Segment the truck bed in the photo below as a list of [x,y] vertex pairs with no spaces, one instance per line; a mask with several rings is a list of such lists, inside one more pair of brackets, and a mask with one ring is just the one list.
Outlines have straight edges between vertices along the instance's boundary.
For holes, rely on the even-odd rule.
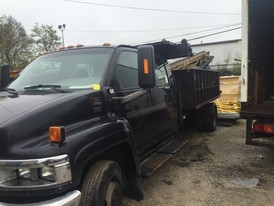
[[179,90],[179,95],[181,99],[182,105],[182,110],[196,110],[200,108],[210,102],[216,99],[220,96],[220,90],[219,77],[218,72],[205,69],[191,69],[187,70],[173,70],[172,72],[175,77]]

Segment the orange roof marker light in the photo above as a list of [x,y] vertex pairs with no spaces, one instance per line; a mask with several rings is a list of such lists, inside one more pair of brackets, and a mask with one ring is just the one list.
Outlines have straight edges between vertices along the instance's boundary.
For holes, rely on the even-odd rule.
[[77,44],[76,47],[83,47],[85,45],[81,44]]
[[103,44],[103,46],[110,46],[111,44],[106,42],[106,43]]
[[76,46],[70,45],[66,47],[68,48],[71,49],[69,48],[74,48]]
[[65,141],[65,128],[61,126],[52,126],[50,127],[49,128],[49,134],[50,142],[57,143],[61,143]]

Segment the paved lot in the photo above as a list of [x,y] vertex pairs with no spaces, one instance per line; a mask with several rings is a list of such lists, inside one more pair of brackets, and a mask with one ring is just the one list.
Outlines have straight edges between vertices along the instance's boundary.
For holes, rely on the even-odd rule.
[[190,128],[180,131],[180,135],[191,139],[186,145],[177,152],[171,160],[167,163],[151,177],[143,180],[143,185],[145,196],[144,200],[140,202],[125,198],[124,202],[124,206],[213,206],[237,206],[241,205],[246,206],[274,206],[274,149],[265,148],[245,145],[245,120],[239,120],[231,127],[218,126],[216,132],[212,133],[199,133]]

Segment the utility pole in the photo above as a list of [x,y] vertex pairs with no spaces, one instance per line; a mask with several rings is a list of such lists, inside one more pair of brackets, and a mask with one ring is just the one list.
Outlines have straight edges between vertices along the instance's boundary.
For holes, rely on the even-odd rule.
[[62,46],[64,47],[65,46],[64,39],[64,34],[63,33],[65,29],[66,25],[67,24],[61,24],[63,25],[58,25],[58,29],[61,31],[62,35]]

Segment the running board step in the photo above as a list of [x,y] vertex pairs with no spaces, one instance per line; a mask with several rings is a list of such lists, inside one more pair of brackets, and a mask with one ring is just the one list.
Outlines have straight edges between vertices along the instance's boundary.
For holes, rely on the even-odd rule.
[[142,164],[141,168],[142,176],[144,177],[148,177],[155,173],[155,171],[159,168],[168,160],[173,156],[170,154],[163,154],[157,153],[159,154],[156,154],[150,159],[143,164]]
[[188,139],[182,139],[177,138],[173,140],[163,147],[157,150],[158,153],[170,154],[174,154],[183,146],[190,140]]

